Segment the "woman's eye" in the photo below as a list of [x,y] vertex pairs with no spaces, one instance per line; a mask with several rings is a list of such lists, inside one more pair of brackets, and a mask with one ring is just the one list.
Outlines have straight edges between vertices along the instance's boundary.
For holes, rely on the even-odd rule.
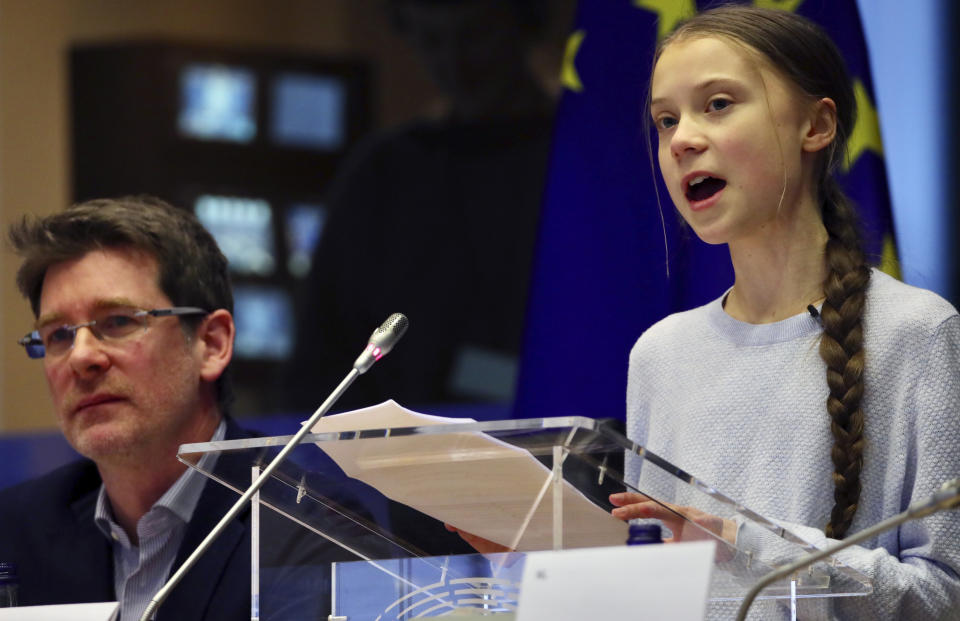
[[724,109],[728,107],[731,103],[728,99],[721,98],[711,99],[708,105],[709,110],[714,111],[719,111]]
[[677,122],[676,118],[666,116],[656,119],[655,124],[659,130],[666,130],[676,126]]

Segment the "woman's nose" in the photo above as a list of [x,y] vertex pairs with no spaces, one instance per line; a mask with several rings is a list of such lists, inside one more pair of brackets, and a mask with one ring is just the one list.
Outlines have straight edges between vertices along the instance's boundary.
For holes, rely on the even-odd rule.
[[670,146],[672,155],[676,158],[680,158],[684,155],[690,153],[698,153],[702,151],[706,148],[706,140],[704,135],[697,123],[693,120],[688,118],[679,120],[671,138],[671,142]]

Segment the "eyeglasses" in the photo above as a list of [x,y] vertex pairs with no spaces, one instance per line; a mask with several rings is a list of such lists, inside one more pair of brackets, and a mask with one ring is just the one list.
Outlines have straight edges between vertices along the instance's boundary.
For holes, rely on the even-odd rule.
[[89,321],[74,325],[47,325],[31,332],[17,341],[25,348],[28,357],[35,359],[42,358],[46,355],[53,356],[61,356],[73,348],[78,329],[86,327],[100,340],[105,341],[122,342],[149,328],[151,317],[205,315],[209,312],[196,307],[173,307],[164,309],[143,310],[134,308],[109,308],[102,311]]

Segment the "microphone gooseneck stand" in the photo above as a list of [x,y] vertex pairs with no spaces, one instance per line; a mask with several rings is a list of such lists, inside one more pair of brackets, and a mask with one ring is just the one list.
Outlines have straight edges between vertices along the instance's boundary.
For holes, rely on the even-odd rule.
[[912,504],[907,510],[845,539],[838,543],[768,574],[747,593],[738,611],[737,621],[744,621],[751,605],[762,590],[771,584],[832,555],[841,550],[877,535],[904,522],[924,517],[944,509],[954,508],[960,505],[960,478],[950,480],[943,484],[940,490],[930,497]]
[[359,375],[365,372],[378,360],[387,353],[405,332],[409,324],[407,317],[396,312],[374,331],[364,352],[359,356],[348,374],[301,428],[276,456],[260,475],[156,594],[151,600],[139,621],[150,621],[158,608],[225,528],[227,524],[243,510],[252,497],[265,483],[276,469],[340,397]]

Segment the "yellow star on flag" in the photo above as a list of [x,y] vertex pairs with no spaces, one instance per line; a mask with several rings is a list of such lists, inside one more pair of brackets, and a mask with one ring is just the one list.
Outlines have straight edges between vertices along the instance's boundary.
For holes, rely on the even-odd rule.
[[560,77],[562,86],[576,92],[580,92],[584,89],[578,74],[575,63],[576,57],[585,35],[585,30],[577,30],[571,34],[567,41],[562,64]]
[[636,7],[656,13],[658,17],[658,40],[662,39],[673,30],[680,21],[696,14],[696,5],[695,0],[632,0]]
[[794,12],[799,5],[802,4],[803,0],[754,0],[754,5],[760,8],[774,9],[778,9],[791,12]]
[[854,86],[857,114],[856,122],[848,141],[848,156],[843,168],[845,172],[849,170],[865,150],[870,149],[882,157],[883,149],[877,112],[863,83],[859,80],[855,80]]

